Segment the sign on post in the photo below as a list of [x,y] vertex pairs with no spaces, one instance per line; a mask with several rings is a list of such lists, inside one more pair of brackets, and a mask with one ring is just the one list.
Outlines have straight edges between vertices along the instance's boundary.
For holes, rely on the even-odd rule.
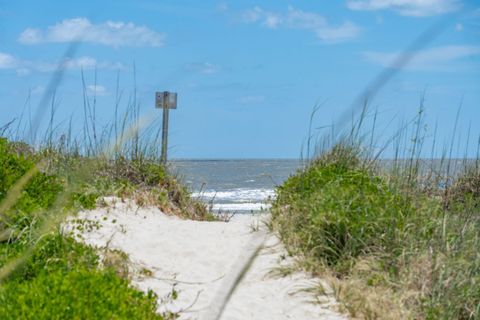
[[156,92],[155,107],[164,109],[163,110],[162,138],[161,161],[166,166],[167,159],[168,137],[168,127],[169,113],[169,109],[177,109],[177,93],[165,91],[163,92]]
[[161,108],[176,109],[177,107],[177,93],[169,92],[165,91],[167,92],[156,92],[156,105],[155,103],[156,108]]

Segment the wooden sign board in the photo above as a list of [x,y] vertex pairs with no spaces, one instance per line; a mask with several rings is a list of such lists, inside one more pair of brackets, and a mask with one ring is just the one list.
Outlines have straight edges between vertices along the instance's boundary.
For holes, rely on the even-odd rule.
[[177,107],[177,93],[165,91],[166,92],[156,92],[155,108],[159,108],[176,109]]

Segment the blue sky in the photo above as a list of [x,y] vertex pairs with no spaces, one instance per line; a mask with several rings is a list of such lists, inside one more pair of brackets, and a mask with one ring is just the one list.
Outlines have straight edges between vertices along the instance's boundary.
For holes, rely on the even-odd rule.
[[[83,117],[82,68],[88,95],[97,97],[97,120],[99,127],[111,120],[114,108],[116,80],[119,73],[123,106],[133,94],[135,68],[137,97],[143,113],[151,117],[160,115],[160,110],[154,110],[154,91],[175,90],[179,95],[178,109],[171,112],[169,156],[177,158],[297,158],[307,134],[309,118],[315,103],[325,102],[315,118],[314,129],[335,123],[365,86],[379,73],[423,31],[440,20],[447,22],[445,30],[417,53],[411,63],[384,87],[371,103],[371,110],[378,110],[377,130],[382,138],[392,135],[402,121],[411,119],[417,111],[423,93],[425,93],[426,120],[431,132],[437,124],[440,144],[451,136],[458,105],[462,104],[458,132],[465,137],[469,128],[473,140],[480,134],[480,5],[475,1],[438,0],[238,1],[12,1],[0,0],[0,126],[19,116],[30,92],[32,111],[37,106],[59,61],[72,41],[81,37],[83,41],[76,53],[62,63],[66,75],[57,91],[57,122],[65,122],[72,116],[80,131]],[[459,147],[459,154],[466,148],[472,156],[476,150],[472,142],[469,147]]]

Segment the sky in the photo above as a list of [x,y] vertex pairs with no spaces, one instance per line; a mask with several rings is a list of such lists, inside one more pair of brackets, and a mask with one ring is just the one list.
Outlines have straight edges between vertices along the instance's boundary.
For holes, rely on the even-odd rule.
[[[456,115],[461,105],[455,139],[463,141],[454,152],[474,155],[480,130],[480,3],[472,0],[418,0],[192,1],[87,1],[0,1],[0,127],[23,114],[34,114],[37,107],[48,109],[48,105],[40,103],[59,65],[65,73],[55,93],[56,120],[60,127],[72,119],[78,135],[82,128],[84,92],[90,100],[96,99],[96,123],[100,128],[112,120],[119,93],[121,106],[127,106],[134,96],[145,119],[161,119],[161,110],[154,108],[155,91],[178,92],[178,109],[170,111],[169,158],[298,158],[305,147],[312,110],[317,105],[321,105],[312,122],[312,133],[318,136],[349,113],[355,100],[381,72],[387,69],[398,71],[369,102],[369,122],[377,113],[376,129],[380,138],[392,137],[402,124],[414,118],[422,101],[425,108],[425,123],[421,125],[431,139],[436,126],[436,138],[425,142],[428,150],[434,139],[438,145],[448,145],[454,128]],[[406,56],[413,58],[400,71],[392,67],[392,61],[403,52],[427,29],[439,23],[443,26],[440,33]],[[71,53],[71,42],[82,41]]]

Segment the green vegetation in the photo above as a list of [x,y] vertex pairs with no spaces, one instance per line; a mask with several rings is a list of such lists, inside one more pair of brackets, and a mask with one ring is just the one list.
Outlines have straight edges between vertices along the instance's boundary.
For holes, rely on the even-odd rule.
[[155,313],[156,307],[156,296],[151,292],[145,294],[130,287],[127,281],[120,278],[112,271],[77,270],[66,273],[58,272],[42,273],[30,281],[20,282],[8,282],[0,295],[0,314],[3,319],[131,319],[164,319]]
[[210,220],[215,219],[208,209],[203,203],[191,198],[187,189],[179,183],[177,179],[166,173],[165,168],[159,164],[156,160],[141,158],[132,160],[122,156],[113,160],[97,162],[95,169],[97,173],[90,183],[86,184],[84,190],[94,190],[89,193],[83,192],[78,198],[85,206],[85,202],[91,202],[97,194],[108,195],[114,195],[124,198],[130,198],[136,200],[139,205],[153,205],[159,207],[163,212],[194,220]]
[[470,163],[453,185],[440,189],[437,177],[428,180],[415,165],[416,161],[403,161],[408,165],[389,171],[374,169],[380,167],[351,143],[344,142],[321,154],[277,189],[277,197],[273,205],[271,227],[278,231],[290,253],[299,257],[300,267],[328,278],[334,291],[344,310],[352,316],[369,319],[480,319],[480,256],[478,252],[480,241],[480,188],[479,162]]
[[[140,204],[157,205],[165,212],[193,219],[213,219],[206,206],[191,198],[186,190],[154,159],[149,160],[145,157],[130,158],[117,154],[111,159],[101,155],[85,157],[76,152],[62,152],[62,148],[47,147],[40,152],[34,152],[28,145],[0,138],[0,319],[166,319],[175,318],[172,314],[157,314],[157,297],[153,292],[143,293],[131,287],[128,278],[128,270],[116,260],[105,257],[102,264],[94,249],[77,242],[69,235],[62,233],[59,224],[66,215],[73,215],[80,209],[90,209],[96,206],[102,196],[132,197]],[[79,227],[92,228],[86,222]]]
[[[36,245],[33,253],[21,268],[17,269],[3,284],[0,290],[0,318],[5,319],[103,319],[107,318],[128,319],[136,318],[147,319],[164,319],[155,313],[156,307],[156,296],[150,292],[145,294],[130,287],[127,280],[117,276],[114,268],[100,269],[98,265],[98,257],[94,249],[76,242],[70,237],[55,232],[45,237]],[[19,254],[21,245],[16,242],[2,245],[2,259],[9,255]]]
[[[398,234],[403,233],[409,228],[407,221],[414,212],[412,204],[407,199],[394,191],[381,179],[371,174],[359,166],[354,154],[348,155],[345,151],[342,156],[349,158],[330,162],[320,159],[303,172],[290,178],[277,190],[278,198],[275,204],[274,217],[280,228],[284,240],[294,248],[298,248],[317,259],[322,259],[329,265],[338,266],[354,258],[380,248],[385,251],[395,250],[395,244],[399,241]],[[288,204],[292,207],[281,216],[281,210]],[[334,148],[333,153],[339,153]],[[294,230],[284,230],[290,227]]]

